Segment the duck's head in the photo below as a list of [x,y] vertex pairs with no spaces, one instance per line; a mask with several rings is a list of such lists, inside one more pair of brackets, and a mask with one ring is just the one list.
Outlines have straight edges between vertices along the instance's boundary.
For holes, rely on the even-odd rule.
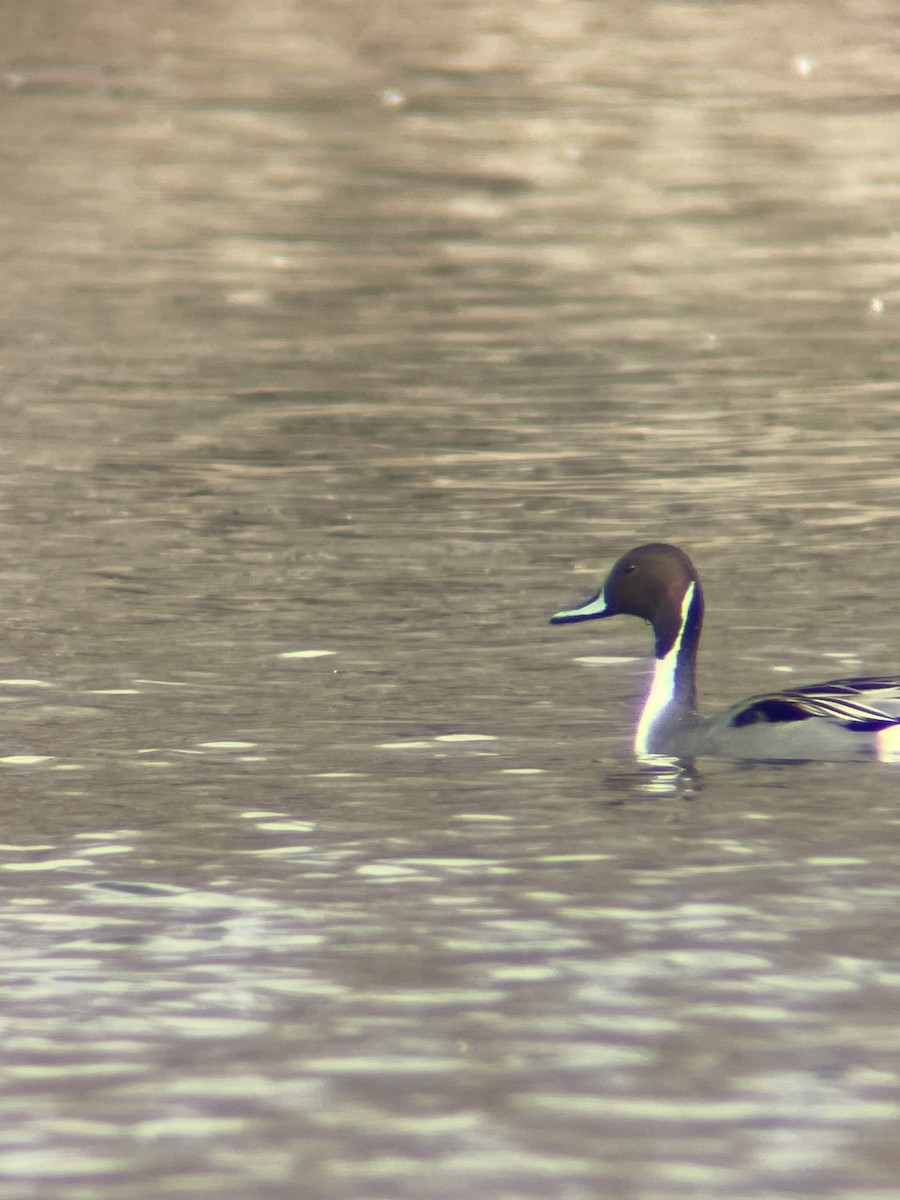
[[560,611],[550,618],[551,624],[562,624],[626,614],[642,618],[654,627],[657,658],[665,657],[689,623],[695,638],[699,635],[703,604],[698,575],[687,555],[676,546],[652,542],[627,552],[613,566],[601,590],[578,608]]

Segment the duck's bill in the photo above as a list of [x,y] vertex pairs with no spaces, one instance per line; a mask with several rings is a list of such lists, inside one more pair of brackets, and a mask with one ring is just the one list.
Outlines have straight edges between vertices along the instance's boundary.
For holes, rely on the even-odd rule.
[[580,607],[568,610],[563,610],[553,615],[550,619],[551,624],[571,623],[605,617],[613,615],[614,611],[605,601],[603,589]]

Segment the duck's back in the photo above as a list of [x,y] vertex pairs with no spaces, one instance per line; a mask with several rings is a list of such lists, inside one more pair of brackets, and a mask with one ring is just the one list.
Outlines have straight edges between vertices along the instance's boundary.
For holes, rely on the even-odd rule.
[[776,760],[799,759],[850,760],[872,758],[894,758],[900,751],[900,676],[883,676],[879,677],[839,679],[755,696],[702,723],[697,732],[698,745],[706,746],[705,752],[729,757]]

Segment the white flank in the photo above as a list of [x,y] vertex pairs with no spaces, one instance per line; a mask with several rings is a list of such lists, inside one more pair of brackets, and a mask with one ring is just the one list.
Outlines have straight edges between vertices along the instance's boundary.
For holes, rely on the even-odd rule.
[[878,731],[875,738],[876,754],[879,761],[895,763],[900,763],[900,726],[891,726]]
[[675,673],[688,613],[694,596],[695,586],[692,581],[685,594],[681,610],[681,620],[678,634],[669,652],[661,659],[656,659],[652,683],[635,732],[634,752],[637,757],[645,757],[652,753],[647,747],[654,726],[674,698]]

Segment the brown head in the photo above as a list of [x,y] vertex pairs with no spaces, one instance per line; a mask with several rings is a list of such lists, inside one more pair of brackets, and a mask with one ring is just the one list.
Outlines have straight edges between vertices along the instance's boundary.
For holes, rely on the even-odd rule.
[[[664,658],[681,634],[683,638],[690,637],[696,645],[702,621],[703,602],[698,575],[687,555],[677,547],[662,543],[651,543],[636,548],[623,555],[612,568],[601,591],[579,608],[559,612],[551,618],[551,623],[559,624],[626,614],[640,617],[653,625],[657,658]],[[685,601],[692,584],[694,585],[689,609],[685,609]]]

